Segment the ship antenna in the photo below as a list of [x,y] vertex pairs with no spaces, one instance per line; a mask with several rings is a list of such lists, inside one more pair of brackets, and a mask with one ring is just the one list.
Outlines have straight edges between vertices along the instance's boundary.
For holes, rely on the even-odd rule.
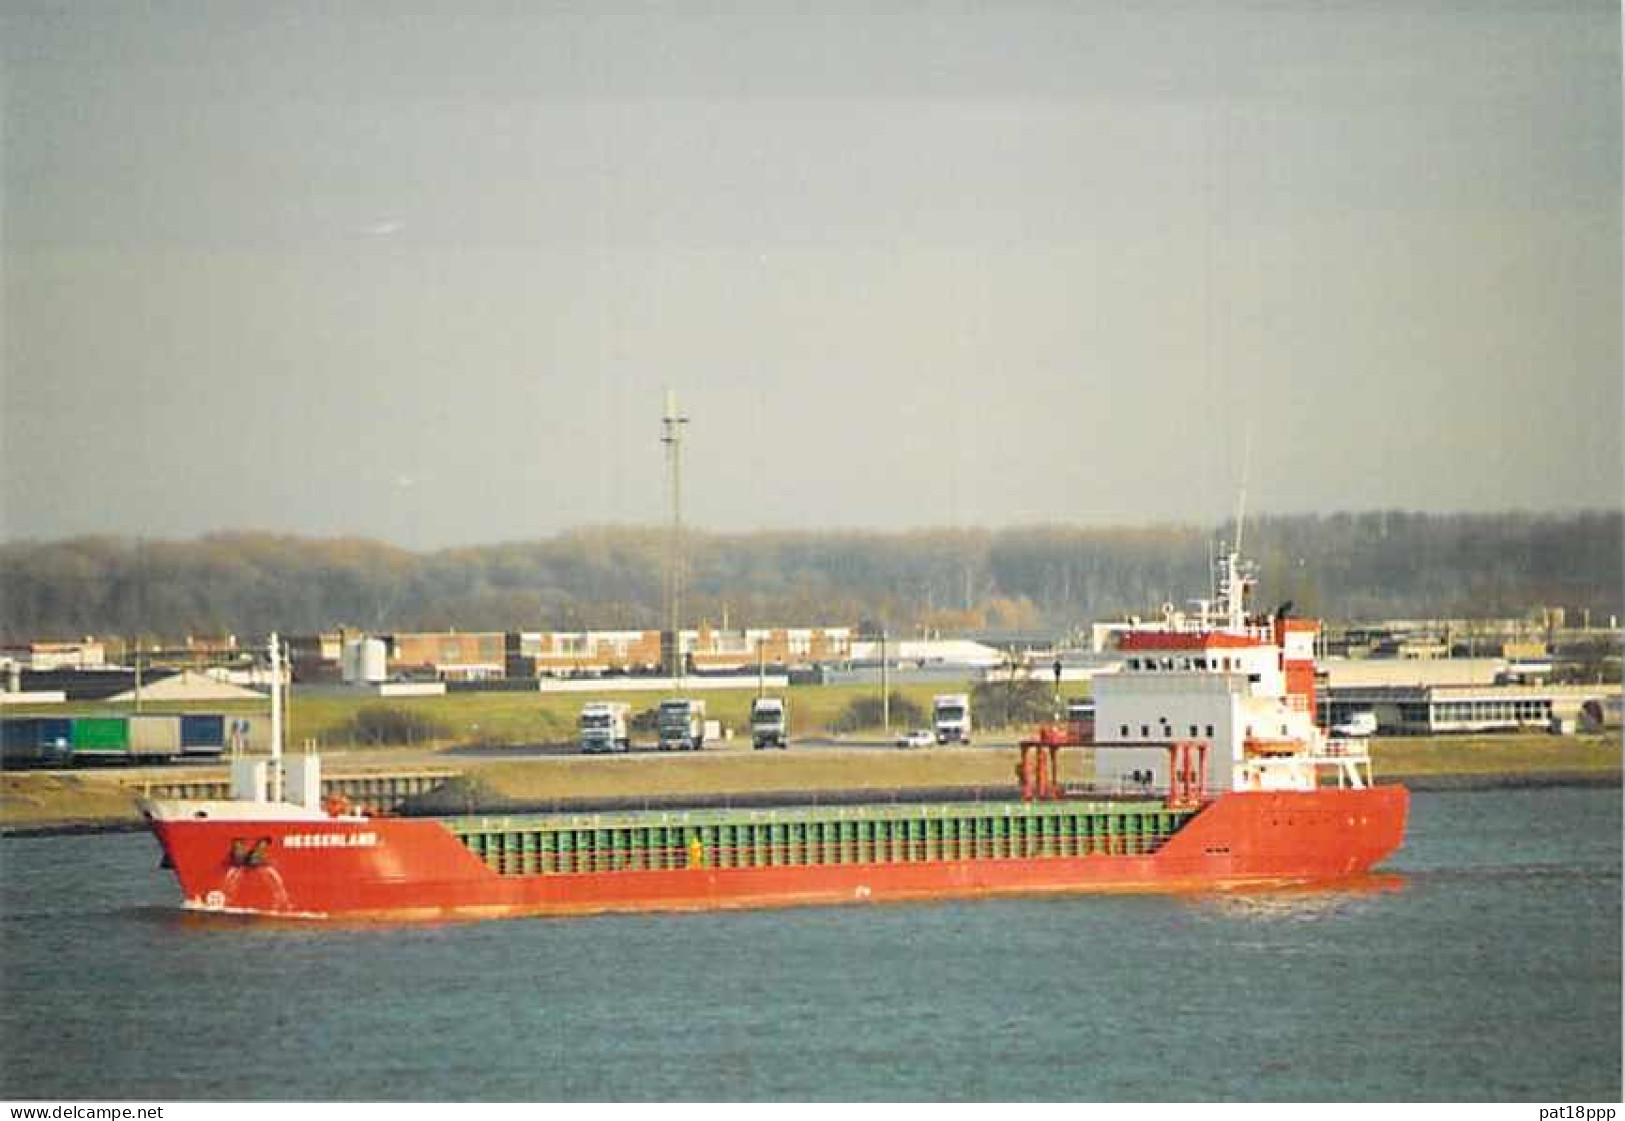
[[281,681],[282,668],[281,643],[278,635],[274,630],[270,636],[268,646],[270,678],[271,722],[270,732],[269,801],[281,801],[281,779],[283,724]]
[[671,639],[670,675],[680,683],[682,660],[680,645],[680,626],[683,577],[682,568],[681,457],[683,430],[689,419],[679,413],[675,391],[666,390],[661,439],[666,451],[671,510],[666,579],[667,621]]
[[1215,548],[1216,544],[1214,536],[1210,534],[1207,539],[1208,555],[1208,572],[1210,584],[1209,604],[1204,607],[1203,614],[1203,627],[1211,626],[1211,612],[1218,602],[1218,566]]
[[1242,476],[1238,499],[1235,540],[1225,559],[1225,573],[1223,583],[1227,624],[1233,630],[1241,630],[1245,624],[1245,609],[1241,560],[1246,512],[1247,480],[1249,476],[1252,439],[1252,429],[1250,421],[1244,435],[1244,451]]
[[1243,468],[1238,500],[1237,523],[1234,551],[1239,558],[1242,551],[1247,495],[1247,486],[1250,469],[1250,461],[1252,441],[1252,429],[1250,421],[1244,435],[1244,449]]

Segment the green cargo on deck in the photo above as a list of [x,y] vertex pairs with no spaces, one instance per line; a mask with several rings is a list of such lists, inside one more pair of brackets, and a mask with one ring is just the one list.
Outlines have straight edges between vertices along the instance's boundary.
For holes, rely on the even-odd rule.
[[1147,855],[1159,849],[1194,813],[1155,802],[992,802],[706,811],[652,811],[445,819],[443,824],[497,873],[516,875],[685,868],[696,860],[708,868],[810,866],[952,860],[1081,856],[1094,854]]
[[72,723],[72,751],[77,754],[99,754],[128,755],[129,744],[127,719],[123,717],[75,717]]

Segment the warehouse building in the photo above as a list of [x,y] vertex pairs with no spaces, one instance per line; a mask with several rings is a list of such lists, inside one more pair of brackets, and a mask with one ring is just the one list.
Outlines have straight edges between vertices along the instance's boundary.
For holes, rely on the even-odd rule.
[[400,632],[385,637],[389,671],[392,675],[428,676],[447,681],[476,681],[504,677],[506,670],[506,641],[503,632],[448,632]]
[[1420,735],[1517,730],[1548,730],[1556,727],[1592,732],[1618,720],[1620,686],[1453,684],[1419,684],[1330,687],[1320,697],[1321,710],[1330,726],[1344,723],[1356,713],[1369,712],[1375,717],[1379,734]]
[[[523,632],[508,635],[507,660],[509,677],[661,672],[669,665],[670,649],[666,634],[658,630]],[[852,654],[852,631],[845,627],[770,628],[727,630],[703,626],[678,632],[678,650],[686,671],[700,673],[738,671],[764,665],[780,669],[847,660]]]
[[102,641],[88,638],[81,641],[60,642],[42,641],[0,645],[0,658],[25,670],[40,672],[99,668],[106,664],[106,645]]

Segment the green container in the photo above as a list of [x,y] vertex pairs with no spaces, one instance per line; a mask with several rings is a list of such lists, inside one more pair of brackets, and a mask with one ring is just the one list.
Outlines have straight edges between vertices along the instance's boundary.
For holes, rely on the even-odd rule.
[[72,724],[71,742],[73,752],[77,754],[127,754],[129,749],[128,722],[125,717],[75,717]]

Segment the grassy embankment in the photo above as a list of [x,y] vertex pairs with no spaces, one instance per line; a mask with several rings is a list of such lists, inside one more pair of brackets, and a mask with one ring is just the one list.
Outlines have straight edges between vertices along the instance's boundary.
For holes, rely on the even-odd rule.
[[1617,731],[1605,735],[1557,736],[1539,733],[1505,733],[1489,735],[1385,738],[1372,742],[1373,766],[1378,779],[1497,776],[1513,780],[1545,776],[1558,777],[1619,776],[1621,772],[1621,740]]
[[[542,760],[494,761],[475,768],[468,779],[488,804],[556,799],[755,792],[1013,784],[1017,752],[1012,746],[894,751],[820,750],[801,753],[719,753],[703,756],[655,756],[602,758],[562,757]],[[1374,768],[1378,781],[1406,781],[1420,789],[1620,780],[1621,748],[1617,737],[1557,737],[1513,734],[1499,737],[1392,739],[1373,744]],[[1086,778],[1086,757],[1080,753],[1063,753],[1063,782]],[[1015,730],[995,737],[1002,743],[1017,738]]]
[[[776,752],[771,760],[730,751],[725,758],[648,756],[625,759],[562,758],[519,761],[447,759],[454,766],[488,772],[491,784],[521,797],[556,798],[711,791],[740,792],[828,787],[980,784],[1004,781],[1008,764],[961,761],[938,769],[923,762],[875,761],[858,769],[841,752],[822,761]],[[580,707],[591,694],[461,693],[419,698],[381,698],[369,695],[305,694],[294,690],[288,741],[293,746],[315,738],[332,756],[334,770],[343,769],[346,751],[363,747],[347,731],[362,707],[379,706],[413,714],[445,731],[440,739],[412,746],[433,749],[470,743],[505,744],[566,743],[573,739]],[[137,821],[128,771],[112,767],[53,774],[24,771],[0,772],[0,828],[34,828],[65,824],[127,824]],[[821,733],[852,699],[876,693],[872,686],[803,686],[788,690],[793,734]],[[748,714],[752,691],[706,694],[709,716],[736,730],[731,747],[748,747]],[[133,704],[8,707],[6,715],[65,715],[133,712]],[[143,711],[265,713],[264,701],[144,706]],[[901,686],[896,691],[928,710],[933,693],[952,690],[951,685]],[[659,690],[611,695],[638,710],[654,706],[668,694]]]
[[[880,790],[956,787],[1009,787],[1015,784],[1016,749],[956,747],[902,750],[836,749],[778,752],[709,752],[698,754],[597,757],[566,756],[518,761],[498,760],[477,764],[424,805],[433,812],[457,812],[469,807],[491,811],[558,800],[778,793],[814,794],[827,791]],[[1063,764],[1063,780],[1082,779],[1082,757],[1074,757]]]
[[[294,747],[312,738],[325,748],[340,749],[359,746],[349,729],[362,708],[381,707],[412,714],[444,731],[427,747],[476,742],[494,744],[568,743],[574,739],[580,707],[589,700],[610,699],[628,702],[634,713],[653,707],[672,694],[654,690],[605,694],[514,692],[451,693],[432,697],[384,697],[336,692],[306,693],[294,688],[287,742]],[[879,695],[874,685],[796,686],[769,692],[788,698],[792,735],[823,734],[851,700]],[[753,689],[694,693],[707,702],[707,716],[734,730],[736,737],[746,734]],[[143,706],[146,712],[190,712],[264,713],[267,702],[242,701]],[[4,711],[17,715],[71,715],[83,713],[126,713],[134,711],[133,703],[13,707]],[[893,690],[929,712],[933,694],[969,690],[969,684],[934,683],[895,686]]]
[[[500,797],[512,800],[868,787],[991,785],[1010,782],[1015,750],[978,748],[899,752],[825,750],[758,755],[747,750],[720,751],[699,756],[514,759],[451,756],[446,763],[478,773],[478,784]],[[1607,736],[1555,737],[1542,734],[1380,739],[1373,743],[1375,770],[1380,781],[1410,781],[1419,788],[1555,781],[1618,781],[1621,771],[1621,739],[1613,732]],[[320,738],[344,754],[343,730],[363,705],[385,705],[420,714],[448,731],[444,744],[561,742],[573,738],[575,717],[585,697],[578,694],[454,694],[443,697],[387,699],[330,695],[300,697],[296,692],[290,741]],[[8,772],[0,776],[0,826],[16,828],[71,822],[121,823],[136,819],[125,771],[110,768],[63,774]],[[821,731],[853,699],[874,694],[873,686],[808,686],[789,690],[793,730],[801,736]],[[732,746],[743,750],[749,692],[708,696],[710,715],[737,730]],[[899,691],[927,708],[931,695],[947,686],[903,686]],[[663,694],[646,692],[623,695],[635,710],[657,704]],[[263,704],[197,706],[197,710],[263,711]],[[1014,730],[978,739],[1008,741],[1018,737]]]
[[[978,747],[895,751],[825,749],[787,752],[714,751],[698,755],[647,754],[590,758],[572,755],[524,759],[449,757],[446,761],[467,772],[467,782],[448,792],[445,811],[458,811],[465,788],[486,808],[561,799],[941,786],[1012,784],[1015,749]],[[1381,740],[1373,746],[1376,773],[1380,781],[1404,781],[1419,789],[1566,782],[1619,782],[1622,753],[1618,737],[1509,736]],[[9,772],[0,775],[0,826],[11,829],[47,827],[71,823],[116,825],[136,822],[129,773],[117,767],[69,773]],[[1081,756],[1068,755],[1062,778],[1077,780]]]

